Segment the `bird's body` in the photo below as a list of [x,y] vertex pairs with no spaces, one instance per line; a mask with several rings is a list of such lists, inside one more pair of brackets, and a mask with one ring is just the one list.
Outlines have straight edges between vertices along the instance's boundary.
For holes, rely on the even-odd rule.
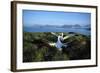
[[63,41],[63,37],[62,36],[58,36],[58,39],[55,45],[60,51],[62,50],[62,46],[64,46],[64,44],[60,41]]

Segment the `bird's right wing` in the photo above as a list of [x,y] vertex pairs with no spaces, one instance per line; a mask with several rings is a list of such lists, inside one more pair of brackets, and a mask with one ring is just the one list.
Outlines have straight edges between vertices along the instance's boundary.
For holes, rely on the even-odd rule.
[[47,43],[51,46],[55,46],[56,43]]

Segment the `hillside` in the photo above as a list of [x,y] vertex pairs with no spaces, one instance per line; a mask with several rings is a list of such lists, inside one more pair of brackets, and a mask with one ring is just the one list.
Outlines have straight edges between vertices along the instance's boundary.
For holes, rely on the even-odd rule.
[[[91,58],[90,47],[91,49],[90,44],[91,46],[90,41],[91,43],[90,38],[90,36],[82,35],[83,34],[74,33],[75,35],[69,38],[64,40],[63,43],[65,43],[70,42],[67,47],[61,47],[63,48],[62,51],[59,51],[58,48],[57,48],[54,46],[49,45],[48,43],[53,43],[55,42],[56,44],[57,40],[57,37],[53,36],[50,32],[24,32],[23,35],[23,62],[33,62],[48,61],[54,61],[69,60],[78,60],[85,59],[89,59]],[[64,36],[66,36],[70,34],[71,33],[64,33]],[[55,34],[59,34],[58,35],[62,33],[58,32]]]

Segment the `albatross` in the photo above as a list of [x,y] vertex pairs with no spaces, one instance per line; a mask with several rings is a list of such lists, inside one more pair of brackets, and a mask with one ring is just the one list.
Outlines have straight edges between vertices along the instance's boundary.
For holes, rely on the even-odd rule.
[[62,43],[62,41],[65,41],[63,40],[70,38],[68,37],[74,36],[70,34],[70,35],[63,37],[63,33],[60,34],[62,35],[57,35],[56,33],[52,32],[51,33],[51,34],[57,37],[57,42],[55,43],[49,43],[49,45],[54,46],[60,50],[61,52],[62,48],[63,47],[67,47],[68,46],[67,43]]

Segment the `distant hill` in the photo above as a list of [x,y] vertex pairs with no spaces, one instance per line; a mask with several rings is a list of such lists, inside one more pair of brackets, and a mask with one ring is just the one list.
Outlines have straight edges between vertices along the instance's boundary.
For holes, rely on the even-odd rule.
[[83,25],[77,24],[71,25],[73,24],[68,24],[56,25],[51,25],[47,24],[43,25],[39,24],[35,24],[31,26],[23,26],[26,27],[41,27],[39,28],[46,27],[50,27],[63,28],[90,28],[90,24]]

